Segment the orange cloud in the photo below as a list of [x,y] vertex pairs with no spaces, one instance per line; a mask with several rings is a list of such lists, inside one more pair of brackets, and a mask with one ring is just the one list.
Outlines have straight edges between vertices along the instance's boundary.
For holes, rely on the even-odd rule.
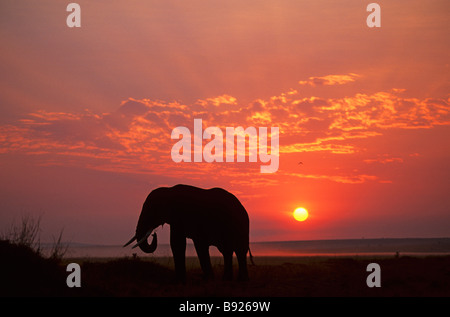
[[231,96],[225,94],[217,97],[212,98],[208,98],[205,100],[199,100],[196,102],[202,105],[202,106],[206,106],[209,103],[217,107],[223,104],[224,105],[231,105],[236,104],[237,100],[237,99]]
[[361,174],[345,176],[341,175],[312,175],[297,173],[290,173],[289,176],[294,177],[302,178],[317,179],[323,179],[346,184],[358,184],[363,183],[369,180],[373,181],[378,179],[378,177],[373,175],[369,175]]
[[[290,155],[298,153],[325,153],[348,155],[361,152],[357,140],[380,137],[387,129],[419,129],[450,124],[450,100],[429,98],[423,99],[401,97],[402,91],[393,89],[388,92],[379,92],[372,94],[357,93],[353,96],[338,98],[323,98],[316,96],[303,96],[294,88],[287,92],[267,99],[259,99],[242,106],[233,96],[225,95],[198,101],[191,105],[180,103],[131,98],[122,102],[116,111],[102,114],[86,111],[79,113],[49,112],[42,110],[30,114],[15,124],[0,126],[0,153],[20,153],[34,156],[39,164],[76,164],[95,169],[156,174],[171,176],[196,177],[200,175],[210,175],[230,177],[251,171],[256,167],[249,163],[244,165],[195,163],[187,164],[176,164],[171,161],[170,153],[173,142],[170,137],[172,129],[178,126],[193,128],[193,118],[201,118],[204,126],[231,127],[268,127],[277,126],[280,130],[280,155]],[[293,177],[330,180],[341,183],[358,183],[377,179],[372,175],[358,174],[345,176],[339,175],[301,174],[288,174]],[[358,79],[358,74],[311,77],[309,81],[326,85],[342,84]],[[401,162],[402,158],[394,157],[362,158],[365,163],[384,163]]]
[[328,128],[345,131],[364,130],[377,128],[382,129],[400,128],[405,129],[430,128],[439,125],[446,125],[450,124],[450,105],[449,100],[438,100],[430,98],[422,100],[415,98],[403,98],[391,93],[385,92],[379,92],[371,95],[363,94],[356,94],[355,96],[328,100],[328,105],[316,107],[317,111],[332,119],[332,122]]
[[379,163],[383,164],[392,163],[403,163],[404,161],[404,159],[399,157],[385,157],[388,155],[384,155],[384,157],[380,157],[375,159],[368,159],[362,160],[366,163],[370,163],[368,164],[375,163]]
[[348,73],[350,74],[342,75],[329,75],[321,77],[309,77],[309,79],[305,81],[299,81],[300,86],[301,85],[309,85],[314,87],[317,86],[336,85],[340,85],[355,81],[360,75],[352,73]]
[[278,178],[273,177],[279,177],[283,178],[284,183],[290,182],[294,183],[300,179],[326,180],[328,181],[345,184],[359,184],[364,183],[368,181],[374,181],[385,182],[379,180],[377,176],[373,175],[360,174],[350,175],[343,175],[309,174],[305,173],[285,172],[280,172],[275,175],[271,175],[268,177],[262,177],[258,175],[252,174],[249,173],[246,177],[235,178],[230,182],[234,184],[245,185],[245,188],[253,187],[254,188],[269,186],[279,186]]

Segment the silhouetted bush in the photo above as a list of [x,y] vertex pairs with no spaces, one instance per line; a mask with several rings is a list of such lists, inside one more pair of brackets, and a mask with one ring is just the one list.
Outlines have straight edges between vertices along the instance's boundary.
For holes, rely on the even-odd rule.
[[55,260],[43,258],[37,251],[33,250],[30,246],[14,244],[9,241],[4,240],[0,240],[0,254],[2,270],[0,270],[0,296],[60,296],[65,294],[67,286],[65,281],[66,275],[63,269]]

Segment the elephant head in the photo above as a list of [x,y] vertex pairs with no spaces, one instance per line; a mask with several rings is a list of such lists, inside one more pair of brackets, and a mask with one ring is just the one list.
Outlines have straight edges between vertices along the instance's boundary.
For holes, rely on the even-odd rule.
[[158,205],[159,200],[153,199],[151,206],[149,198],[144,204],[136,229],[136,235],[130,239],[124,246],[125,247],[132,243],[133,241],[137,241],[133,248],[139,247],[143,252],[148,253],[152,253],[156,250],[157,246],[157,236],[156,232],[152,234],[152,241],[150,245],[147,240],[147,239],[155,229],[166,222],[163,219],[162,209]]

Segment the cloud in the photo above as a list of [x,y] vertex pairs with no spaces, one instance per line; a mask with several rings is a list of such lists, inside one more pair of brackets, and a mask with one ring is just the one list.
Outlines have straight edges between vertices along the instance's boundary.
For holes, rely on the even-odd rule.
[[377,176],[371,175],[360,174],[354,175],[312,175],[297,173],[290,173],[289,176],[293,177],[304,178],[324,180],[329,180],[335,182],[346,184],[360,184],[365,182],[369,180],[372,181],[376,180],[379,178]]
[[403,98],[394,93],[384,92],[378,92],[372,95],[362,94],[356,94],[355,96],[328,100],[327,105],[316,107],[317,112],[331,119],[330,131],[334,129],[345,131],[359,131],[371,129],[391,129],[395,128],[406,129],[432,128],[434,126],[450,124],[450,105],[449,100],[427,98],[422,100],[415,98]]
[[355,81],[360,75],[352,73],[348,73],[350,74],[342,75],[329,75],[321,77],[309,77],[309,79],[305,81],[299,81],[298,83],[301,85],[307,85],[315,87],[318,86],[336,85],[340,85]]
[[[201,118],[204,126],[231,127],[280,127],[280,155],[290,155],[298,153],[327,153],[337,155],[349,155],[362,152],[358,140],[380,137],[388,130],[399,129],[427,129],[443,125],[450,125],[450,100],[431,98],[405,98],[402,90],[393,89],[369,94],[360,93],[340,98],[325,98],[317,96],[303,96],[294,88],[287,92],[265,99],[257,99],[243,106],[233,96],[225,95],[201,100],[189,105],[178,102],[169,102],[158,100],[129,98],[121,103],[115,111],[108,113],[97,113],[87,110],[77,113],[38,111],[31,113],[14,124],[0,126],[0,153],[33,155],[35,162],[44,165],[58,164],[77,165],[95,169],[137,173],[145,173],[169,176],[197,177],[204,175],[219,177],[233,177],[258,170],[260,164],[209,164],[205,163],[175,164],[170,157],[171,148],[174,143],[170,136],[173,128],[184,125],[193,131],[193,118]],[[347,175],[293,174],[295,178],[326,179],[341,183],[357,183],[374,180],[376,176],[363,174]],[[343,84],[358,79],[357,74],[310,77],[311,83],[325,85]],[[362,159],[366,163],[401,163],[402,157],[367,157]]]
[[[278,177],[282,177],[285,183],[291,182],[292,183],[296,183],[300,179],[324,180],[344,184],[359,184],[364,183],[368,181],[386,182],[381,180],[375,175],[360,174],[350,175],[337,175],[333,174],[329,175],[323,174],[312,174],[289,172],[284,172],[282,171],[278,173]],[[276,175],[270,175],[271,178],[257,176],[250,174],[244,177],[237,179],[233,179],[230,183],[243,185],[247,188],[251,187],[255,188],[269,186],[279,186],[279,183],[277,179],[273,178]]]
[[236,98],[229,95],[224,94],[224,95],[219,96],[212,98],[208,98],[205,100],[198,100],[197,103],[202,105],[203,106],[207,106],[205,105],[211,104],[217,107],[221,105],[231,105],[236,104],[237,100]]
[[367,159],[363,160],[364,162],[369,164],[376,163],[386,164],[391,163],[403,163],[404,161],[404,159],[399,157],[390,157],[386,154],[375,158]]

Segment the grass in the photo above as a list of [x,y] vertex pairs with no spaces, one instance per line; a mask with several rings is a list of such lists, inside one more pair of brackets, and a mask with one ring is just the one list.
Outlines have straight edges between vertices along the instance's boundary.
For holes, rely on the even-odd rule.
[[[322,257],[269,257],[257,258],[259,265],[249,265],[250,282],[222,281],[223,266],[219,258],[212,259],[215,276],[213,281],[203,281],[197,258],[187,258],[187,283],[183,285],[175,283],[172,262],[170,258],[127,258],[104,260],[90,260],[80,261],[83,278],[84,292],[91,291],[88,295],[99,296],[191,297],[215,296],[226,297],[259,297],[362,296],[450,296],[450,256],[435,256],[431,257],[369,258]],[[367,275],[366,268],[370,262],[377,262],[381,267],[381,288],[369,288],[366,284]],[[235,276],[237,276],[237,266],[235,262]]]
[[0,297],[9,296],[53,296],[66,294],[65,273],[59,262],[54,259],[45,258],[35,250],[28,246],[16,244],[6,240],[0,240],[0,256],[1,260],[0,281]]
[[[212,258],[215,280],[203,281],[197,258],[187,258],[187,281],[185,285],[174,282],[174,272],[171,258],[141,258],[91,259],[65,259],[61,261],[43,257],[29,247],[16,245],[6,241],[0,241],[0,253],[3,268],[0,273],[0,296],[89,296],[138,297],[264,297],[369,296],[421,296],[450,296],[450,256],[382,258],[364,257],[263,257],[255,258],[256,265],[248,265],[250,278],[249,282],[222,281],[223,264],[220,258]],[[72,261],[81,265],[81,288],[68,288],[65,281],[68,274],[64,269]],[[369,288],[366,284],[367,275],[366,268],[370,262],[377,262],[381,268],[381,288]],[[237,275],[237,266],[234,262],[235,278]]]
[[[0,296],[81,296],[150,297],[276,297],[346,296],[351,297],[397,296],[444,297],[450,296],[450,256],[409,257],[411,256],[387,257],[255,257],[256,265],[248,265],[250,281],[246,282],[230,281],[222,281],[223,263],[222,258],[212,256],[212,263],[215,276],[215,280],[203,281],[198,259],[193,257],[187,257],[187,281],[185,285],[174,282],[173,260],[169,257],[139,257],[104,259],[68,259],[62,258],[68,248],[61,243],[62,232],[54,242],[53,250],[49,256],[42,256],[39,240],[39,220],[26,219],[22,220],[21,226],[13,227],[0,241],[0,255],[2,266],[0,273]],[[71,261],[81,265],[81,288],[67,288],[66,281],[68,274],[66,268]],[[381,266],[381,288],[370,288],[366,285],[367,265],[374,262]],[[234,258],[234,276],[237,277],[237,264]]]
[[0,280],[0,296],[50,296],[65,295],[69,294],[65,283],[66,275],[61,263],[69,245],[62,243],[62,229],[57,239],[56,237],[48,255],[44,256],[42,251],[40,240],[40,227],[41,217],[35,218],[28,216],[23,216],[19,224],[13,223],[8,230],[0,235],[0,257],[1,261]]
[[[34,218],[28,215],[23,215],[19,224],[13,222],[7,231],[0,234],[0,240],[7,241],[12,244],[19,246],[28,248],[40,255],[42,255],[42,248],[40,240],[40,236],[41,228],[40,230],[41,217]],[[53,237],[53,243],[48,253],[48,257],[58,261],[63,259],[68,249],[68,244],[62,242],[63,229],[61,230],[57,238]]]

